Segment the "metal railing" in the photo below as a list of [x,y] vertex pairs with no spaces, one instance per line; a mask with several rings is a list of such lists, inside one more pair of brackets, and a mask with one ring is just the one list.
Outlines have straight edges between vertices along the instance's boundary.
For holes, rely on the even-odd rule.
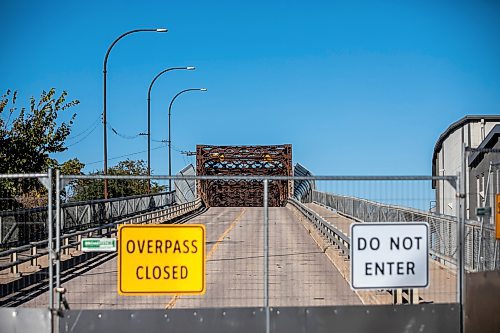
[[[321,217],[320,215],[297,200],[292,198],[287,201],[297,210],[308,220],[312,223],[317,232],[331,244],[341,251],[342,256],[347,260],[351,260],[350,253],[351,246],[350,237],[345,234],[328,221]],[[402,304],[404,299],[409,303],[418,304],[418,293],[413,289],[395,289],[386,291],[392,294],[393,304]],[[354,221],[360,222],[361,221],[348,217]],[[330,207],[322,205],[327,209],[331,209]],[[326,247],[323,251],[326,253]],[[340,213],[337,210],[336,213]]]
[[[384,222],[391,221],[398,222],[421,221],[429,223],[430,229],[430,251],[434,258],[443,264],[450,266],[456,265],[456,251],[457,247],[456,240],[456,217],[437,214],[375,202],[363,199],[316,191],[313,191],[313,202],[334,209],[340,214],[357,221]],[[481,231],[481,223],[470,220],[465,220],[465,268],[469,271],[475,271],[483,269],[496,269],[496,265],[498,254],[495,250],[495,231],[493,225],[483,225],[482,256],[478,260],[479,242]]]
[[297,200],[291,197],[288,202],[292,205],[311,221],[316,227],[322,236],[326,237],[330,243],[337,246],[341,250],[343,254],[349,256],[350,246],[350,242],[349,237],[339,230],[333,225],[329,222],[325,220],[315,212],[309,208],[305,206]]
[[[62,223],[61,228],[63,232],[86,229],[134,215],[157,209],[163,209],[173,203],[173,192],[163,192],[159,193],[116,198],[65,203],[61,205],[61,219]],[[0,247],[8,248],[8,247],[25,245],[47,238],[47,222],[48,209],[46,206],[28,209],[24,209],[12,211],[4,211],[0,212]]]
[[[197,200],[180,205],[173,206],[160,210],[149,212],[119,220],[82,230],[62,234],[60,238],[62,244],[61,249],[65,254],[69,254],[69,250],[73,248],[79,252],[81,249],[81,241],[83,236],[90,236],[94,235],[100,237],[110,235],[116,233],[116,226],[120,224],[141,224],[162,223],[185,215],[198,209],[202,206],[201,199]],[[0,271],[10,269],[10,273],[15,274],[19,274],[19,265],[28,262],[33,266],[37,266],[39,258],[48,254],[47,246],[49,240],[44,240],[9,249],[5,251],[0,252],[0,258],[10,258],[7,263],[0,264]]]
[[430,229],[430,252],[434,257],[434,259],[445,265],[452,266],[456,266],[456,225],[457,221],[456,217],[438,215],[409,208],[390,205],[363,199],[316,191],[313,191],[313,202],[334,209],[340,214],[359,222],[367,221],[372,222],[428,222]]

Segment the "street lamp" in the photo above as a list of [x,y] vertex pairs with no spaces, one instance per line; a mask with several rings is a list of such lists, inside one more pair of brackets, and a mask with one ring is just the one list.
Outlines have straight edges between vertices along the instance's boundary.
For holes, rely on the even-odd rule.
[[171,182],[171,130],[171,108],[174,102],[178,96],[184,93],[191,91],[202,91],[204,92],[208,90],[205,88],[189,88],[191,89],[186,89],[181,91],[174,96],[170,103],[168,111],[168,140],[169,160],[169,191],[172,191]]
[[[175,67],[166,69],[157,74],[150,84],[148,91],[148,95],[147,99],[148,105],[148,111],[147,109],[148,115],[148,127],[147,131],[148,141],[148,154],[147,159],[148,167],[148,176],[152,175],[151,174],[150,159],[150,150],[151,152],[150,145],[151,141],[150,136],[150,98],[152,87],[155,81],[163,74],[169,71],[176,70],[195,70],[195,66],[188,66],[186,67]],[[148,193],[152,192],[151,191],[151,179],[148,179]]]
[[[114,41],[109,47],[104,58],[103,73],[103,120],[104,142],[104,175],[107,175],[107,89],[107,63],[110,52],[113,47],[119,40],[128,35],[133,33],[140,32],[166,32],[169,30],[162,28],[156,29],[138,29],[129,31],[121,35],[117,38]],[[104,178],[104,198],[107,199],[108,197],[108,180]]]

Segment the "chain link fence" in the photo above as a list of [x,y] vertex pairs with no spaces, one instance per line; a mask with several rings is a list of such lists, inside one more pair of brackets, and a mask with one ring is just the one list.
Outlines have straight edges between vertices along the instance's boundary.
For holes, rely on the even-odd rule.
[[[348,306],[443,303],[459,303],[461,290],[459,255],[457,238],[459,216],[455,217],[436,214],[433,209],[435,197],[431,184],[435,177],[298,177],[245,177],[179,176],[174,178],[193,181],[208,180],[227,181],[251,179],[262,186],[262,197],[252,198],[251,207],[205,207],[200,199],[176,205],[172,194],[160,192],[170,177],[156,176],[158,193],[146,194],[144,183],[149,177],[133,176],[106,176],[116,190],[111,200],[81,200],[83,194],[93,195],[105,176],[61,176],[57,172],[54,193],[62,192],[54,211],[47,209],[44,228],[54,222],[54,277],[43,276],[44,282],[53,280],[55,293],[48,290],[53,284],[33,285],[21,289],[19,294],[7,291],[1,295],[12,300],[2,306],[49,307],[57,310],[102,309],[154,309],[163,310],[213,308],[255,308],[265,312],[267,325],[274,309],[285,307]],[[84,252],[81,243],[86,238],[117,238],[119,247],[118,227],[122,225],[157,225],[161,224],[203,225],[206,231],[205,254],[205,292],[199,296],[158,291],[161,295],[124,296],[118,292],[119,264],[116,252]],[[382,289],[363,291],[353,290],[350,285],[350,225],[367,222],[426,222],[429,226],[429,287],[418,289]],[[298,190],[296,198],[289,198],[285,207],[271,207],[274,199],[268,185],[274,181],[287,182]],[[139,279],[162,279],[174,275],[173,271],[156,274],[155,267],[171,267],[161,257],[148,274],[140,262],[135,263],[142,268]],[[166,241],[152,237],[141,241],[157,252]],[[2,264],[12,264],[12,258],[4,255],[14,248],[6,243]],[[456,177],[437,177],[457,186]],[[459,204],[457,193],[452,193],[446,200]],[[40,252],[48,265],[48,243],[45,239],[45,252]],[[34,276],[27,271],[22,274],[29,280]],[[131,197],[129,190],[135,187],[136,191]],[[256,201],[262,202],[261,206],[255,206]],[[42,238],[50,239],[48,232]],[[34,242],[30,240],[27,245],[32,246]],[[54,213],[54,219],[47,218]]]
[[499,244],[496,238],[495,228],[495,224],[500,211],[499,201],[500,191],[500,150],[488,147],[480,147],[478,148],[469,148],[465,149],[465,161],[468,172],[466,182],[467,187],[466,204],[466,216],[467,220],[466,231],[466,257],[468,268],[472,271],[488,271],[497,270],[500,266],[500,257]]
[[[310,185],[310,194],[305,195],[299,179],[285,178],[279,181],[294,181],[301,190],[303,202],[293,199],[284,207],[263,207],[273,200],[265,202],[262,196],[262,207],[209,207],[200,215],[184,219],[172,207],[160,217],[156,214],[163,209],[127,218],[125,204],[121,210],[121,219],[105,221],[98,225],[90,225],[82,230],[74,229],[70,232],[61,231],[61,266],[71,267],[60,272],[60,285],[66,292],[64,298],[72,309],[126,309],[149,308],[163,309],[224,307],[293,306],[322,306],[368,304],[429,303],[449,303],[458,300],[457,257],[457,218],[432,213],[433,192],[430,184],[431,178],[407,178],[367,179],[362,177],[340,178],[305,177]],[[117,258],[115,253],[83,254],[79,245],[84,237],[116,237],[117,226],[126,223],[152,224],[181,222],[185,224],[203,224],[206,229],[206,290],[203,295],[123,296],[117,292]],[[430,288],[415,290],[391,290],[353,291],[350,286],[350,224],[366,222],[422,222],[429,223],[430,265]],[[66,181],[84,180],[89,187],[103,179],[63,176]],[[113,181],[121,188],[120,182],[143,181],[132,177],[114,177]],[[201,202],[182,209],[187,214],[200,211]],[[196,180],[205,178],[192,176]]]
[[[373,222],[377,223],[410,222],[426,222],[429,227],[429,284],[428,288],[363,291],[358,291],[357,294],[364,304],[437,303],[451,303],[457,301],[459,296],[457,227],[458,217],[437,215],[433,211],[434,193],[431,188],[432,177],[381,177],[353,177],[345,180],[341,178],[331,181],[316,181],[311,198],[306,200],[305,205],[311,211],[310,215],[316,219],[316,227],[325,243],[326,252],[330,251],[327,247],[333,245],[337,249],[329,256],[342,273],[346,279],[350,279],[349,255],[350,243],[350,228],[353,223]],[[448,199],[456,202],[456,194],[454,193]],[[455,177],[448,177],[446,181],[455,182]]]
[[[53,275],[49,264],[52,253],[48,240],[52,235],[52,215],[53,211],[48,209],[52,204],[53,198],[52,178],[50,173],[46,174],[22,174],[0,175],[0,289],[0,306],[4,307],[8,306],[13,307],[19,306],[29,300],[29,296],[22,290],[41,291],[48,292]],[[31,307],[47,307],[48,303],[39,301],[32,303]],[[29,195],[19,193],[31,193]],[[46,205],[40,208],[39,205]]]
[[[159,192],[149,194],[143,191],[137,191],[131,196],[129,188],[135,184],[129,180],[122,186],[115,186],[122,191],[114,191],[114,198],[104,200],[98,196],[94,198],[91,190],[103,185],[101,179],[90,180],[58,179],[53,183],[51,171],[47,174],[23,175],[0,175],[0,184],[2,209],[0,213],[0,260],[1,306],[54,307],[54,293],[50,291],[54,284],[48,281],[61,281],[61,274],[66,279],[75,275],[78,268],[98,257],[95,253],[82,253],[82,239],[90,237],[110,237],[112,231],[120,221],[155,221],[168,214],[164,212],[174,204],[173,192]],[[177,207],[170,214],[179,215],[182,209]],[[18,195],[14,193],[30,193],[35,197],[30,199],[27,195]],[[60,198],[56,199],[56,189],[59,185]],[[53,262],[53,269],[49,270],[49,262]],[[163,187],[157,186],[158,192]],[[58,207],[61,214],[56,214]]]

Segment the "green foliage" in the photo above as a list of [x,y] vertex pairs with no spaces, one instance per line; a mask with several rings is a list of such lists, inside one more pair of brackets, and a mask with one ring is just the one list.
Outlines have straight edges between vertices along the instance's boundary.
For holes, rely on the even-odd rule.
[[[73,114],[68,122],[58,121],[61,113],[79,104],[78,100],[66,102],[67,92],[63,91],[58,98],[54,87],[47,92],[43,90],[38,101],[32,96],[29,101],[29,109],[17,107],[17,92],[8,91],[0,97],[0,174],[27,173],[37,173],[46,172],[48,168],[58,166],[57,160],[49,158],[49,154],[61,152],[67,149],[64,145],[66,139],[70,133],[76,114]],[[20,197],[35,193],[39,197],[47,193],[37,180],[21,181],[0,181],[0,195],[5,198]]]
[[[60,174],[65,175],[83,175],[82,169],[85,167],[85,163],[80,162],[78,158],[74,158],[69,160],[58,166],[59,170],[60,170]],[[72,191],[77,184],[77,180],[71,180],[66,187],[62,189],[61,194],[61,198],[66,201],[73,195]]]
[[70,132],[76,114],[73,114],[69,122],[57,122],[60,113],[78,104],[78,99],[66,103],[67,92],[63,92],[57,99],[54,87],[47,92],[43,91],[38,102],[31,96],[30,101],[30,107],[28,111],[23,107],[19,111],[16,105],[17,99],[17,92],[11,93],[10,89],[0,99],[0,173],[34,173],[47,171],[48,167],[53,166],[54,160],[49,158],[49,154],[65,151],[64,143]]
[[74,158],[65,162],[59,166],[60,172],[63,175],[83,175],[82,169],[85,167],[85,164],[78,160],[78,158]]
[[[108,189],[109,197],[113,198],[136,195],[142,195],[147,193],[147,180],[118,179],[120,180],[108,180]],[[103,192],[104,184],[103,180],[86,180],[78,180],[72,187],[71,201],[80,201],[100,199],[104,198]],[[147,175],[147,167],[143,160],[131,160],[127,159],[108,169],[108,175],[127,176]],[[165,191],[167,187],[158,185],[155,181],[151,183],[151,192],[154,193]],[[88,175],[98,175],[103,173],[96,171]]]

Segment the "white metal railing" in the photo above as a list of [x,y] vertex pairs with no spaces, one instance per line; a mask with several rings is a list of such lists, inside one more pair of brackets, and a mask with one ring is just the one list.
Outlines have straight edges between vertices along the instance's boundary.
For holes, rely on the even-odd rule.
[[322,236],[326,237],[330,243],[337,246],[341,251],[342,249],[343,254],[349,256],[350,244],[349,237],[339,230],[333,225],[329,222],[325,220],[315,212],[301,203],[297,199],[292,198],[287,201],[300,212],[309,220],[313,223]]
[[[456,227],[457,219],[452,216],[441,215],[409,208],[385,204],[364,199],[316,191],[313,191],[312,196],[314,202],[336,210],[337,212],[357,221],[384,222],[400,222],[421,221],[429,223],[430,229],[430,252],[436,260],[447,266],[455,266],[457,246]],[[482,263],[477,262],[478,241],[480,233],[480,225],[477,221],[465,220],[465,265],[467,270],[471,271],[476,270],[480,267],[495,269],[495,258],[498,254],[494,250],[494,230],[492,226],[485,226],[483,232],[483,250]]]
[[[61,235],[62,249],[66,255],[72,247],[77,250],[81,250],[81,239],[85,236],[89,237],[96,234],[101,237],[107,235],[115,234],[118,225],[123,224],[149,224],[166,222],[179,217],[184,216],[199,209],[202,205],[201,199],[197,200],[180,205],[176,205],[163,209],[144,213],[134,216],[93,227],[83,230],[64,233]],[[13,248],[0,252],[0,258],[6,258],[5,263],[0,264],[0,271],[9,269],[10,274],[19,274],[19,265],[28,262],[33,266],[38,266],[38,259],[48,254],[47,245],[49,240],[33,242],[28,244]]]
[[[65,203],[61,205],[61,219],[62,223],[61,227],[63,231],[86,229],[134,215],[157,209],[163,209],[173,203],[173,192],[163,192],[161,193],[118,198]],[[48,206],[28,209],[24,209],[12,211],[4,211],[0,212],[0,247],[21,246],[47,238],[46,228],[47,224]]]

